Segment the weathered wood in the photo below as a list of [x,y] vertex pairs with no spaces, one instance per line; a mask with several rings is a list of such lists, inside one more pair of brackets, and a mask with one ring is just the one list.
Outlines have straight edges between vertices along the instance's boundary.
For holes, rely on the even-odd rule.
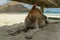
[[42,11],[43,14],[44,12],[44,8],[45,7],[41,6],[40,7]]
[[59,7],[59,5],[55,2],[52,0],[53,1],[49,0],[11,0],[14,1],[21,2],[31,4],[37,3],[38,6],[41,6],[41,4],[46,5],[48,5],[47,8],[52,7]]

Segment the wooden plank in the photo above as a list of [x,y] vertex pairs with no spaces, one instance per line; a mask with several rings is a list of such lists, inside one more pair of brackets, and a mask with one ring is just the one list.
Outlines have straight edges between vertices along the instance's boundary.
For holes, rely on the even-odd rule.
[[[59,5],[53,1],[49,0],[11,0],[14,1],[21,2],[29,4],[32,4],[37,3],[38,6],[44,5],[48,5],[47,8],[54,7],[58,7]],[[51,5],[51,6],[50,7],[50,5]]]

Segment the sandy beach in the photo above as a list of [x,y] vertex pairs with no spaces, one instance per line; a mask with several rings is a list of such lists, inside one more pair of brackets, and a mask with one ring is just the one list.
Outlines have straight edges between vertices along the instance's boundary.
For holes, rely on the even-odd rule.
[[[24,27],[24,20],[27,14],[0,14],[0,40],[27,40],[25,37],[27,33],[22,32],[15,36],[7,35],[12,31],[16,31],[16,30]],[[48,20],[50,23],[45,26],[44,28],[40,28],[40,30],[36,33],[34,34],[33,39],[30,40],[60,40],[60,22],[58,22],[55,20]],[[42,31],[42,29],[43,29],[43,30]]]
[[[21,14],[17,13],[12,13],[14,14],[10,13],[12,14],[8,13],[7,14],[5,13],[1,13],[0,16],[0,26],[5,25],[12,25],[18,23],[24,22],[24,20],[27,15],[27,13],[19,13]],[[48,17],[60,18],[60,14],[43,14],[46,15]],[[55,20],[51,20],[49,21],[53,21]],[[56,19],[55,21],[57,21]]]
[[24,20],[27,14],[9,14],[4,13],[0,14],[0,26],[5,25],[12,25],[17,23],[24,22]]
[[[56,23],[51,23],[47,25],[43,28],[40,28],[40,30],[34,34],[32,39],[31,40],[60,40],[60,23],[58,22],[54,22]],[[30,39],[26,39],[25,37],[29,31],[27,33],[23,32],[22,32],[15,36],[11,35],[7,35],[9,34],[13,31],[19,30],[19,29],[24,27],[24,23],[21,23],[12,25],[8,26],[10,25],[5,25],[0,27],[0,40],[28,40]]]

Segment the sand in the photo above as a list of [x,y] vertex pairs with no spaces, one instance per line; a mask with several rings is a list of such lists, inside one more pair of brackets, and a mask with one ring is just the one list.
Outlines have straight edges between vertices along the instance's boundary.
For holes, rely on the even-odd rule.
[[[42,30],[42,28],[38,31],[40,32],[36,32],[33,37],[34,38],[30,40],[60,40],[60,23],[56,22],[58,23],[50,23],[43,28]],[[9,35],[8,34],[12,31],[16,31],[16,30],[24,27],[24,23],[19,23],[21,24],[16,24],[9,26],[7,25],[0,27],[0,40],[27,40],[25,37],[27,33],[22,32],[15,36]]]
[[[27,15],[27,13],[1,13],[0,16],[0,26],[7,25],[12,25],[17,23],[24,22],[25,18]],[[60,14],[54,14],[46,13],[48,14],[43,14],[46,15],[48,17],[60,18]]]
[[[2,25],[2,26],[0,26],[0,40],[29,40],[25,38],[25,37],[27,33],[22,32],[15,36],[12,36],[12,35],[7,35],[10,34],[12,31],[15,31],[22,28],[24,28],[24,19],[27,16],[25,14],[23,15],[22,14],[0,14],[0,25]],[[60,21],[57,22],[57,20],[48,20],[49,21],[49,24],[47,25],[44,28],[40,28],[40,30],[33,35],[33,39],[30,40],[60,40]],[[16,18],[17,18],[17,19]],[[14,20],[14,21],[13,21]],[[53,23],[54,22],[54,23]],[[56,22],[57,22],[57,23]],[[29,31],[28,32],[29,32]]]

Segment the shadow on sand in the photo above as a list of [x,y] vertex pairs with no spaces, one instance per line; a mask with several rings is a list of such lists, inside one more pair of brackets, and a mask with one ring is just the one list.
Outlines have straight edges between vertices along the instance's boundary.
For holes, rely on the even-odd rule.
[[[45,26],[44,28],[40,29],[40,31],[34,34],[34,35],[33,39],[30,40],[60,40],[60,23],[56,22],[52,23],[50,23]],[[21,24],[16,24],[9,26],[7,25],[0,27],[0,40],[27,40],[25,38],[25,34],[28,34],[23,32],[22,32],[15,36],[8,35],[10,32],[18,30],[24,28],[24,23],[19,23]],[[45,30],[42,30],[43,29]]]

